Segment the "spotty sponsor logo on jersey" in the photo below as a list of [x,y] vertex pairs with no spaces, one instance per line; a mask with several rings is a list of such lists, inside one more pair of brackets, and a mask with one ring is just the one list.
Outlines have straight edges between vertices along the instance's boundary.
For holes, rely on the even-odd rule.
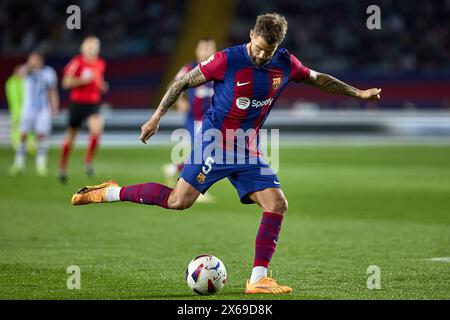
[[250,106],[251,102],[249,98],[247,97],[240,97],[236,99],[236,106],[240,109],[244,110],[248,108]]
[[273,104],[273,98],[269,98],[265,100],[262,101],[258,100],[251,100],[247,97],[240,97],[236,99],[236,106],[240,109],[244,110],[251,106],[251,107],[258,108]]
[[254,100],[252,102],[252,107],[259,108],[259,107],[263,107],[269,105],[271,105],[273,101],[273,98],[269,98],[267,99],[262,101]]

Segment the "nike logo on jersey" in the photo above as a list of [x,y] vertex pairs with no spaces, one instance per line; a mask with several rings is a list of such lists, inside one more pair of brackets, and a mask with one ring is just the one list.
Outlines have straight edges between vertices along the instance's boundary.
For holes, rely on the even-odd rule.
[[237,84],[238,87],[246,85],[252,83],[250,82],[244,82],[242,83],[238,81]]

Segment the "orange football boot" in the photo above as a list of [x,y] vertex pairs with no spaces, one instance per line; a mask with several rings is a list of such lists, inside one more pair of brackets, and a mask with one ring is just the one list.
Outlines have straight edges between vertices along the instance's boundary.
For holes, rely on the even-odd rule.
[[106,192],[109,187],[120,187],[113,179],[108,181],[98,185],[92,186],[87,186],[82,188],[75,193],[72,197],[71,201],[72,205],[83,205],[93,203],[106,203]]
[[270,277],[263,277],[255,283],[251,285],[248,279],[247,281],[245,293],[250,294],[256,294],[260,293],[269,294],[283,294],[292,292],[293,289],[289,287],[285,286],[278,285],[278,284],[275,280]]

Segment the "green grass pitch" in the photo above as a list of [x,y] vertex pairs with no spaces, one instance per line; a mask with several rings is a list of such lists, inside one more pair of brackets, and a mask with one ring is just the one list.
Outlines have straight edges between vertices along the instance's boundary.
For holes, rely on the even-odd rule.
[[[81,170],[82,149],[75,150],[70,163],[70,180],[67,186],[58,185],[55,171],[48,178],[39,178],[34,174],[33,159],[28,159],[28,168],[22,176],[11,178],[6,172],[14,157],[10,149],[0,148],[0,299],[450,299],[450,263],[428,260],[435,257],[450,257],[450,150],[448,146],[292,147],[281,149],[279,178],[290,204],[271,267],[275,279],[294,288],[294,293],[287,295],[246,295],[242,293],[251,270],[254,251],[254,241],[262,211],[255,205],[242,205],[230,183],[224,179],[210,190],[219,199],[216,204],[196,204],[185,212],[170,211],[152,206],[121,203],[72,207],[69,198],[79,187],[112,178],[124,185],[152,181],[164,182],[159,166],[170,158],[170,147],[155,147],[150,145],[137,148],[119,149],[102,148],[98,153],[95,179],[89,180]],[[229,282],[219,294],[211,296],[197,296],[185,285],[184,274],[187,263],[201,252],[215,254],[226,264]],[[75,264],[81,268],[81,290],[68,290],[66,268]],[[367,289],[368,265],[378,265],[381,270],[381,290]],[[50,167],[56,168],[58,150],[52,148]]]

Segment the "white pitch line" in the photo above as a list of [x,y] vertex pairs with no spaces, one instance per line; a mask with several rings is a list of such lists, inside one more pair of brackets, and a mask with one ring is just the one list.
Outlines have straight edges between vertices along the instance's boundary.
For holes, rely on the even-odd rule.
[[427,259],[427,260],[439,262],[443,262],[450,263],[450,257],[434,257],[436,258],[431,258]]

